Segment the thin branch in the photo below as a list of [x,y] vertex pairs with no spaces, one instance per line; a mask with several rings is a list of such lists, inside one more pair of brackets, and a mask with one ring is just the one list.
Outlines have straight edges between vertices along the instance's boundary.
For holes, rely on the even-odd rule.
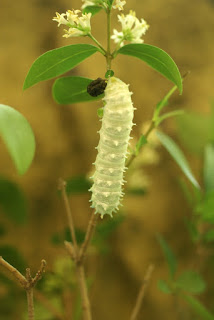
[[63,191],[62,192],[63,201],[65,206],[67,216],[69,225],[69,227],[72,239],[74,246],[75,252],[76,258],[78,254],[78,249],[77,242],[76,238],[74,225],[73,218],[70,206],[66,192],[66,183],[63,179],[59,179],[59,190]]
[[80,249],[79,256],[79,262],[80,262],[84,261],[85,255],[89,244],[91,240],[95,230],[97,224],[98,218],[98,214],[95,214],[93,211],[91,217],[92,218],[90,218],[87,229],[84,242],[83,243]]
[[18,281],[24,289],[27,285],[27,281],[26,279],[19,271],[6,261],[0,256],[0,265],[1,265],[7,270],[15,277],[16,281]]
[[137,318],[139,314],[142,304],[148,284],[151,278],[151,276],[154,270],[154,265],[151,264],[148,268],[146,273],[141,287],[138,295],[137,298],[134,308],[132,312],[130,320],[137,320]]
[[84,267],[82,264],[77,264],[77,269],[76,267],[78,281],[81,295],[82,299],[83,318],[85,320],[92,320],[90,303],[88,295],[88,292],[86,282]]
[[45,269],[47,264],[45,260],[42,260],[41,263],[40,268],[37,272],[34,278],[32,278],[32,286],[34,287],[38,281],[42,278],[43,273],[45,273]]
[[28,319],[30,320],[34,320],[35,318],[34,306],[33,291],[32,279],[31,275],[30,268],[27,268],[26,271],[26,278],[28,282],[28,288],[26,288],[27,297],[28,313]]

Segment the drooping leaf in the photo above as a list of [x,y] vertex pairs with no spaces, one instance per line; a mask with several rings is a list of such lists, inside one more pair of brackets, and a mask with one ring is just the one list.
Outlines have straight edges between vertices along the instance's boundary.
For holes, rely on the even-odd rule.
[[200,187],[192,172],[190,167],[182,151],[181,150],[173,140],[168,136],[162,132],[156,132],[157,135],[162,144],[167,150],[174,159],[181,169],[186,176],[189,180],[196,188],[200,189]]
[[0,256],[2,256],[4,260],[5,260],[22,273],[24,273],[25,272],[26,264],[24,259],[22,255],[15,247],[7,245],[5,245],[0,247]]
[[166,281],[162,280],[161,278],[158,282],[158,286],[159,290],[166,294],[171,294],[172,292],[171,288],[169,286]]
[[204,185],[207,192],[214,190],[214,143],[210,143],[205,147],[204,158]]
[[199,302],[196,298],[188,295],[182,295],[182,297],[188,304],[194,312],[196,315],[200,316],[200,319],[203,320],[214,320],[214,315],[213,315],[208,311],[204,305]]
[[53,96],[57,103],[64,104],[70,104],[82,102],[87,102],[99,100],[103,98],[103,94],[100,95],[96,97],[91,96],[87,91],[87,86],[94,80],[82,77],[75,77],[71,76],[69,77],[65,77],[57,79],[54,83],[52,92]]
[[21,224],[25,222],[26,222],[27,215],[27,211],[26,200],[24,195],[19,186],[14,183],[13,182],[0,177],[0,205],[3,209],[3,211],[6,215],[9,218],[14,222]]
[[92,15],[93,16],[98,13],[102,10],[102,7],[98,6],[88,6],[86,7],[82,10],[83,14],[87,13],[91,13]]
[[84,60],[92,55],[100,49],[92,45],[86,44],[75,44],[51,50],[45,53],[35,60],[30,69],[25,80],[24,84],[23,89],[26,89],[32,86],[41,81],[42,81],[54,78],[72,69]]
[[196,272],[192,270],[189,270],[184,272],[176,279],[176,286],[181,289],[190,293],[195,294],[199,294],[205,291],[206,285],[204,281],[200,275]]
[[76,194],[87,193],[90,188],[92,184],[91,181],[84,176],[76,176],[71,178],[66,181],[67,182],[66,187],[66,192],[68,195],[72,194]]
[[129,44],[122,47],[117,52],[121,54],[133,56],[142,60],[145,62],[154,69],[159,72],[168,79],[172,81],[178,88],[181,94],[182,92],[182,79],[179,71],[177,66],[173,60],[166,52],[159,48],[151,45],[145,44]]
[[158,234],[157,237],[157,239],[159,243],[164,254],[166,260],[168,264],[170,274],[171,278],[173,278],[176,272],[177,268],[177,262],[174,254],[168,244],[162,236]]
[[33,159],[35,151],[35,140],[34,135],[29,123],[19,112],[12,108],[8,106],[0,104],[0,135],[5,143],[14,163],[19,174],[24,174],[28,169]]

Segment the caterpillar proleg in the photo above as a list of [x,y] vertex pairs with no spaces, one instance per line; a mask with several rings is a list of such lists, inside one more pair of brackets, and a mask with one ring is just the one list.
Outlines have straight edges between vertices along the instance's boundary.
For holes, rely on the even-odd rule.
[[95,163],[95,172],[92,178],[94,182],[90,190],[92,194],[91,200],[93,208],[103,216],[106,214],[112,215],[118,209],[122,195],[123,197],[122,186],[124,183],[123,177],[125,169],[125,163],[127,154],[127,150],[130,138],[130,134],[133,124],[133,116],[134,110],[131,98],[132,92],[129,91],[129,86],[119,79],[115,77],[110,77],[105,90],[104,103],[104,110],[101,128],[99,132],[100,136],[100,140],[97,148],[98,152]]

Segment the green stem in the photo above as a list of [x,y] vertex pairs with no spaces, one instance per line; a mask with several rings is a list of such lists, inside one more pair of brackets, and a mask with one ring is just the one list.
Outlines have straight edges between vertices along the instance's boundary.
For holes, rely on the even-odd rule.
[[106,55],[107,67],[107,71],[110,70],[111,70],[111,62],[112,58],[111,51],[111,9],[108,8],[107,11],[107,51]]
[[101,52],[105,57],[107,54],[106,50],[102,47],[102,46],[96,39],[96,37],[95,39],[91,33],[89,33],[88,36],[90,38],[94,41],[101,50]]

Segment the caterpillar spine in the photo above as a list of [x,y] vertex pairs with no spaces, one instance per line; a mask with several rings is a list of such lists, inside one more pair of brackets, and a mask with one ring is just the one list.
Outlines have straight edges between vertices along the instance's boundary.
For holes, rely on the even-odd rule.
[[96,213],[100,213],[102,217],[106,214],[112,215],[112,213],[117,211],[122,197],[123,196],[122,187],[125,182],[123,178],[124,172],[126,170],[125,163],[127,156],[127,150],[130,138],[131,129],[132,131],[134,110],[131,98],[132,92],[129,91],[129,86],[116,77],[111,77],[108,81],[105,91],[104,102],[104,110],[101,128],[99,132],[100,136],[100,140],[98,145],[96,148],[98,152],[95,163],[95,172],[92,178],[94,183],[90,190],[92,193],[91,201],[92,203],[91,207],[96,209]]

